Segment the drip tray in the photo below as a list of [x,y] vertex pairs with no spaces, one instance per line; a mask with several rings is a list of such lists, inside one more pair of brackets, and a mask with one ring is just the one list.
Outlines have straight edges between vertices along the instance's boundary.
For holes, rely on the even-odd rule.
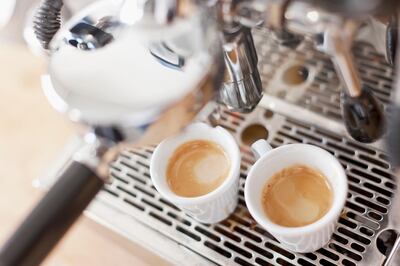
[[[259,107],[253,113],[245,115],[223,110],[220,119],[220,125],[231,132],[241,146],[242,158],[238,207],[229,218],[218,224],[204,225],[186,215],[175,206],[160,196],[152,184],[149,171],[149,162],[154,146],[123,152],[110,171],[114,181],[105,187],[97,198],[123,213],[130,216],[156,231],[160,235],[167,238],[206,259],[207,262],[225,265],[232,264],[249,265],[357,265],[363,261],[364,254],[376,249],[375,243],[377,234],[385,228],[392,196],[395,191],[395,180],[386,154],[380,150],[371,146],[363,145],[326,129],[310,125],[264,108]],[[286,250],[266,231],[259,226],[248,212],[244,199],[243,188],[247,173],[254,161],[248,144],[252,137],[256,138],[261,134],[266,137],[273,147],[291,143],[307,143],[321,147],[337,157],[345,169],[349,180],[349,191],[346,205],[333,238],[325,247],[313,253],[297,254]],[[207,121],[214,111],[214,104],[206,107],[199,120]],[[118,219],[114,219],[113,226],[118,228]],[[176,256],[171,252],[170,256]]]

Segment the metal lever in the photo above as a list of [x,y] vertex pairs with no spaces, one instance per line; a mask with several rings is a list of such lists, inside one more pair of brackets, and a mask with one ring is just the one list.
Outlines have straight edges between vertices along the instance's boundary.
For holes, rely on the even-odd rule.
[[325,32],[322,47],[322,49],[330,53],[336,70],[344,86],[344,89],[341,94],[341,105],[343,120],[349,134],[357,141],[365,143],[370,143],[375,141],[383,135],[385,126],[385,122],[382,104],[379,101],[374,95],[371,89],[367,86],[362,84],[358,71],[354,64],[355,61],[351,52],[351,46],[354,35],[359,25],[355,22],[350,20],[345,22],[342,29],[334,25]]

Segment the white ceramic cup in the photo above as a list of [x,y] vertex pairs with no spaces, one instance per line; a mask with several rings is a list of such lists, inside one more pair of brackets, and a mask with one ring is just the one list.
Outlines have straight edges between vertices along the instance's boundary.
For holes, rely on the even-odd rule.
[[[258,140],[252,146],[253,152],[258,159],[251,169],[247,177],[245,185],[245,198],[246,204],[253,218],[264,228],[270,233],[287,249],[296,252],[312,252],[324,246],[330,239],[335,229],[346,200],[348,188],[347,178],[344,169],[337,159],[328,152],[316,146],[305,144],[293,144],[281,146],[273,150],[265,140]],[[300,227],[286,227],[273,223],[264,212],[262,205],[262,192],[265,185],[271,178],[276,173],[285,168],[297,164],[305,165],[318,170],[327,178],[333,192],[333,197],[332,206],[326,214],[318,220],[311,224]]]
[[[150,172],[153,183],[158,192],[165,198],[183,210],[183,211],[202,223],[215,223],[225,219],[232,213],[237,205],[241,157],[239,148],[231,134],[226,130],[219,126],[214,128],[204,123],[195,123],[190,125],[179,135],[165,140],[158,145],[153,154],[150,165]],[[170,188],[167,183],[166,172],[169,159],[177,148],[181,145],[191,140],[206,140],[211,141],[221,146],[229,157],[231,166],[228,175],[223,183],[213,191],[207,194],[197,197],[184,197],[176,195]]]

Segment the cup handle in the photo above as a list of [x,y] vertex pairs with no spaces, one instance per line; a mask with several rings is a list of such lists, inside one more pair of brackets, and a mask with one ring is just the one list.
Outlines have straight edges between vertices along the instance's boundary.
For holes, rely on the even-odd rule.
[[263,139],[259,139],[261,140],[258,140],[251,145],[251,149],[254,155],[257,160],[265,154],[273,149],[267,141]]

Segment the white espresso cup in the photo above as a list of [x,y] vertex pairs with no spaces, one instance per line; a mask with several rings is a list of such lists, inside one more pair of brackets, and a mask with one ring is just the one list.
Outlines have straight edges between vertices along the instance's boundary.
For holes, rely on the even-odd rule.
[[[264,140],[258,140],[252,146],[253,152],[258,159],[251,169],[247,177],[245,185],[245,201],[250,213],[254,219],[280,242],[283,246],[289,250],[302,253],[315,251],[325,245],[330,239],[335,229],[345,203],[347,196],[348,187],[347,178],[344,169],[337,159],[328,152],[316,146],[305,144],[296,144],[284,145],[274,149]],[[319,171],[327,178],[333,193],[332,205],[326,214],[318,220],[308,225],[300,227],[285,227],[272,222],[264,212],[262,204],[262,194],[265,184],[278,172],[285,168],[299,164],[308,166]]]
[[[151,159],[150,168],[150,172],[153,183],[158,192],[166,199],[200,222],[205,223],[215,223],[225,219],[232,213],[237,206],[241,156],[239,148],[231,134],[226,130],[218,126],[214,128],[204,123],[195,123],[188,126],[180,135],[166,139],[159,144],[155,150]],[[192,140],[205,140],[213,142],[221,146],[228,156],[230,161],[230,169],[228,175],[222,184],[209,193],[198,197],[183,197],[176,194],[171,190],[167,182],[167,178],[166,173],[169,160],[173,153],[181,145]]]

